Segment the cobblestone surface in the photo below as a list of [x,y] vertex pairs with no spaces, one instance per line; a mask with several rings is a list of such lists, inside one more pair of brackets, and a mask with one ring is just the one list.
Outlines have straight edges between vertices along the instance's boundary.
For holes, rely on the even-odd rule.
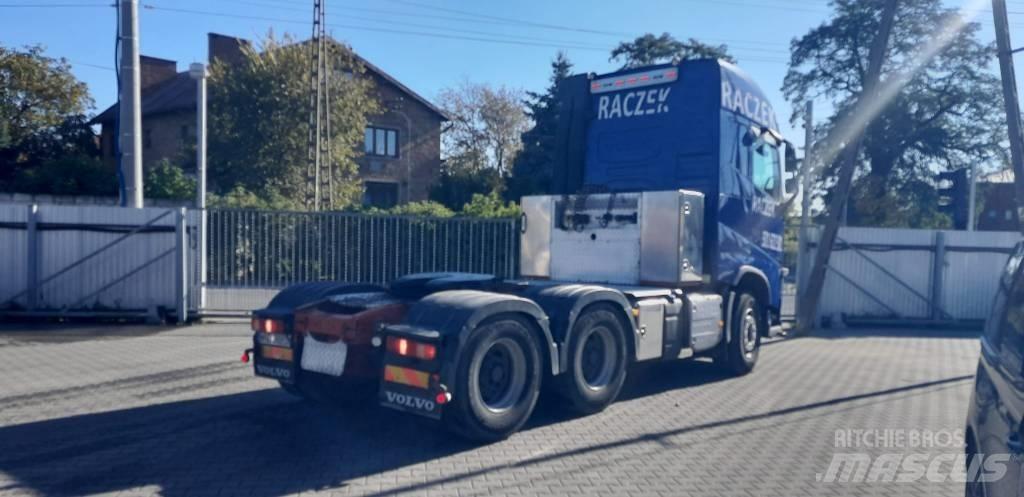
[[[577,419],[562,413],[556,399],[546,397],[524,431],[501,443],[479,447],[453,438],[432,424],[376,407],[340,408],[311,405],[288,396],[269,381],[255,378],[237,359],[250,338],[245,325],[226,323],[176,329],[122,328],[0,329],[0,495],[219,495],[274,496],[295,494],[342,495],[650,495],[673,496],[698,495],[962,495],[962,484],[953,481],[902,483],[820,481],[836,452],[836,429],[955,430],[962,428],[978,353],[977,337],[958,332],[866,331],[827,334],[766,344],[755,373],[738,379],[720,376],[708,362],[666,363],[632,369],[621,399],[602,414]],[[925,452],[930,457],[961,452],[959,447],[910,448],[859,448],[872,456],[894,452]]]

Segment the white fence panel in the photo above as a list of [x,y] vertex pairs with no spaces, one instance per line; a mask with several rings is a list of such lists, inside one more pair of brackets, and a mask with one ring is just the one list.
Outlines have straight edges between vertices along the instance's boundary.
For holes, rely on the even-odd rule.
[[[40,206],[39,221],[45,229],[40,230],[40,278],[43,280],[124,235],[125,231],[165,214],[151,229],[147,228],[100,253],[87,262],[41,286],[39,292],[39,306],[45,308],[85,308],[99,310],[147,309],[152,306],[174,307],[174,287],[175,261],[174,257],[176,216],[173,210],[156,208],[134,209],[51,205]],[[129,277],[94,296],[89,295],[159,257],[155,262]]]
[[997,279],[1007,260],[1010,250],[1022,238],[1020,233],[1012,232],[980,232],[944,231],[946,245],[941,302],[943,309],[959,319],[985,319],[989,313],[995,293]]
[[[4,254],[0,259],[0,302],[5,301],[19,293],[26,287],[27,275],[27,241],[26,232],[23,226],[27,219],[28,206],[15,204],[0,204],[0,254]],[[27,304],[26,295],[21,295],[14,300],[17,305],[23,306]]]
[[[935,317],[930,303],[938,283],[939,307],[955,320],[980,320],[987,316],[995,290],[996,275],[1005,262],[1010,250],[1021,237],[1018,233],[990,232],[941,231],[944,240],[943,263],[936,279],[936,243],[938,230],[925,230],[846,227],[839,230],[836,250],[832,253],[829,265],[836,270],[828,272],[819,307],[819,316],[845,315],[855,317],[893,317],[929,319]],[[816,242],[817,234],[812,234],[812,242]]]
[[[121,314],[144,312],[153,309],[175,310],[180,306],[182,291],[194,294],[192,287],[198,279],[196,232],[186,220],[187,236],[185,244],[179,243],[177,230],[181,209],[154,208],[136,209],[100,206],[39,205],[33,218],[30,214],[30,206],[15,204],[0,204],[0,248],[6,256],[0,266],[3,276],[0,280],[0,308],[10,311],[27,311],[39,313],[58,313],[66,311]],[[35,291],[31,292],[30,267],[35,267],[37,275]],[[180,269],[182,250],[186,251],[185,267]],[[188,272],[188,281],[182,283],[181,269]],[[198,302],[193,298],[187,305],[196,310]],[[199,216],[192,214],[185,217],[194,220]],[[37,297],[32,307],[32,294]]]
[[883,316],[892,314],[879,300],[903,316],[926,316],[929,311],[927,303],[900,285],[860,254],[869,257],[919,293],[925,296],[929,294],[932,261],[930,250],[892,250],[889,246],[930,246],[934,235],[931,231],[867,228],[842,228],[838,237],[844,242],[856,245],[879,244],[875,247],[859,248],[860,253],[850,248],[842,249],[843,243],[837,241],[837,249],[830,257],[830,266],[851,279],[866,291],[859,291],[854,285],[831,272],[827,276],[818,314],[827,315],[842,313],[859,316]]

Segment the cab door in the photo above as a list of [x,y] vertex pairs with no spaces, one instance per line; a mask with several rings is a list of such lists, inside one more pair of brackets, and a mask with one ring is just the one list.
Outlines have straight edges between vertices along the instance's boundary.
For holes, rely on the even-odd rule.
[[1018,496],[1023,490],[1021,477],[1024,458],[1024,278],[1018,268],[1007,292],[1004,310],[996,329],[989,329],[982,341],[981,366],[978,383],[992,397],[986,401],[985,412],[979,414],[979,444],[982,452],[986,458],[1001,455],[1009,455],[1004,476],[995,481],[985,482],[986,494],[993,496]]

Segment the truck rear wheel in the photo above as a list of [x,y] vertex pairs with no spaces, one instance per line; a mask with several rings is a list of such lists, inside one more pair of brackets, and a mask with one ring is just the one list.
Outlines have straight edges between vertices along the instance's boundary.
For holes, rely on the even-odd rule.
[[541,363],[538,341],[526,322],[515,316],[490,321],[471,333],[459,360],[455,394],[445,418],[448,427],[466,438],[488,442],[504,439],[519,429],[531,415],[537,401],[541,380]]
[[741,293],[736,300],[736,304],[732,312],[728,340],[722,342],[722,348],[719,352],[717,359],[724,362],[723,367],[727,372],[737,375],[744,375],[753,370],[759,356],[760,338],[766,330],[759,303],[751,294]]
[[568,401],[569,408],[579,413],[590,414],[602,411],[615,400],[620,392],[626,376],[626,350],[625,336],[621,322],[613,309],[604,305],[597,305],[584,312],[574,325],[570,336],[568,354],[568,370],[556,378],[559,393]]

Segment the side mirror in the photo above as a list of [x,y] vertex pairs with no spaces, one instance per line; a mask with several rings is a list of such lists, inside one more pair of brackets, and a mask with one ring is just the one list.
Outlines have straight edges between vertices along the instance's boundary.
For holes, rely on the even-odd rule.
[[802,161],[796,157],[795,148],[793,144],[787,141],[785,143],[785,172],[790,173],[798,171],[798,164]]
[[785,179],[785,193],[794,193],[798,190],[799,186],[799,182],[800,178],[798,177],[794,177]]

